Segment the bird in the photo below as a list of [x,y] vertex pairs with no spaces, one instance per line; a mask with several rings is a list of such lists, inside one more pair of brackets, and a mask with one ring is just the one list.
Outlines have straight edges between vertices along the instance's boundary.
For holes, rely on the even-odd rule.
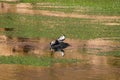
[[65,35],[63,35],[61,36],[55,40],[51,41],[50,44],[50,49],[53,53],[54,50],[54,52],[59,51],[63,57],[65,54],[63,49],[71,45],[67,44],[69,43],[62,42],[66,39]]

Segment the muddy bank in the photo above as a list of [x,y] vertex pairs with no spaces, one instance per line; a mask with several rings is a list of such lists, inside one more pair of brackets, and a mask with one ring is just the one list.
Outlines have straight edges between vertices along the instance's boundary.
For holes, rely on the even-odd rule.
[[[15,38],[9,37],[2,35],[0,37],[0,50],[1,48],[0,53],[1,51],[0,55],[7,55],[24,54],[30,54],[45,55],[49,55],[51,53],[49,49],[49,45],[50,41],[53,41],[49,39],[40,39],[24,38],[19,38],[21,37]],[[70,44],[70,46],[65,49],[66,57],[71,57],[73,58],[80,57],[79,54],[80,53],[92,53],[96,54],[100,52],[107,52],[111,51],[120,50],[120,42],[118,41],[108,40],[104,39],[100,39],[86,40],[80,40],[68,39],[68,37],[65,41],[65,42]],[[55,54],[56,56],[60,56],[60,54]],[[60,53],[58,52],[57,52],[55,53]]]
[[15,29],[13,28],[0,28],[0,31],[13,31]]
[[37,39],[23,38],[17,37],[19,38],[13,38],[2,35],[0,37],[0,50],[1,48],[0,53],[1,51],[0,55],[9,55],[24,54],[33,54],[46,55],[43,53],[49,52],[49,48],[48,50],[49,46],[49,42],[47,43],[44,42],[48,40],[46,39]]

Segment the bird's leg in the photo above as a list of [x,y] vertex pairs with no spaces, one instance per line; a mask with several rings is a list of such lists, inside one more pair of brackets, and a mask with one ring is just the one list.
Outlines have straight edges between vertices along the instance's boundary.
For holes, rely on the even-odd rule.
[[64,54],[64,50],[61,50],[61,51],[62,56],[66,55]]
[[49,49],[52,51],[53,50],[52,47],[51,45]]

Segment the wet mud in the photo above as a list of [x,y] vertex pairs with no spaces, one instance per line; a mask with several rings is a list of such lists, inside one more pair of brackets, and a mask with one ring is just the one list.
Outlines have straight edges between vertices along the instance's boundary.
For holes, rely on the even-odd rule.
[[0,31],[13,31],[15,29],[13,28],[0,28]]
[[17,37],[19,38],[13,38],[2,35],[0,37],[0,50],[1,48],[0,53],[1,51],[0,55],[7,55],[5,56],[9,55],[13,55],[24,54],[29,54],[27,55],[32,54],[46,55],[47,52],[49,52],[49,42],[47,43],[44,42],[47,40],[43,39],[45,40],[41,39],[35,39],[23,38]]
[[[14,38],[8,37],[4,35],[1,35],[0,38],[0,47],[1,51],[0,55],[4,55],[5,53],[9,55],[22,54],[20,53],[29,54],[45,55],[49,55],[51,53],[49,47],[50,49],[50,45],[49,44],[51,40],[49,39],[37,39],[27,38],[23,38],[17,37],[19,38]],[[109,40],[104,39],[100,38],[102,39],[98,39],[84,40],[80,40],[66,39],[65,42],[70,44],[71,45],[66,48],[65,47],[65,51],[66,57],[76,58],[79,57],[80,53],[81,53],[85,54],[83,53],[96,54],[102,52],[107,52],[120,50],[120,43],[119,41]],[[57,56],[60,54],[54,54]],[[56,52],[54,53],[58,53],[60,52]]]

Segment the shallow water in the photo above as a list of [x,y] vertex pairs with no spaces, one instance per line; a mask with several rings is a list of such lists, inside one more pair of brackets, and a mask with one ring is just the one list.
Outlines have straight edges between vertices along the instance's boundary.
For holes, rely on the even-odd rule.
[[[0,67],[0,79],[3,80],[120,80],[120,71],[119,73],[120,69],[120,65],[119,67],[113,66],[112,65],[107,63],[108,61],[109,63],[109,59],[105,58],[108,60],[107,61],[106,63],[103,62],[102,61],[104,58],[100,57],[102,58],[99,57],[98,59],[102,59],[101,60],[101,64],[97,65],[99,64],[93,64],[85,63],[70,65],[63,65],[57,64],[53,66],[44,68],[42,67],[25,66],[23,65],[11,65],[1,64]],[[97,60],[97,58],[95,59]]]

